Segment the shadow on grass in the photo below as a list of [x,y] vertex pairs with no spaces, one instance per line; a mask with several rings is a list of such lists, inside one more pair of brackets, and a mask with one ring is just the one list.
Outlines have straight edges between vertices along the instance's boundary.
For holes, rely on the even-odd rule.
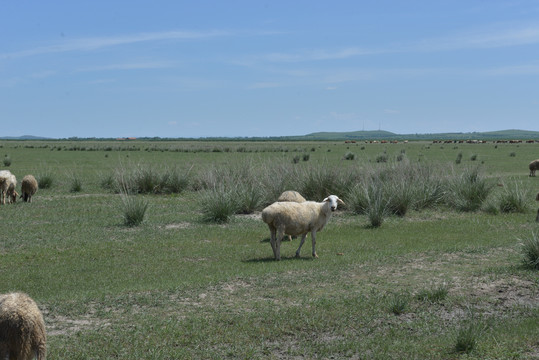
[[273,256],[266,257],[262,257],[242,260],[243,263],[265,263],[274,262],[297,261],[311,261],[315,260],[315,258],[306,256],[298,258],[296,258],[294,254],[294,256],[282,256],[281,254],[281,259],[280,261],[276,261]]

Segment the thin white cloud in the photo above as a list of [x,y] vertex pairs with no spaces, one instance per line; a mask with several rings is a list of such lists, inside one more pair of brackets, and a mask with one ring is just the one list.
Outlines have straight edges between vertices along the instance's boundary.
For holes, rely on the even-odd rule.
[[526,26],[514,27],[507,29],[486,29],[464,32],[443,37],[422,40],[415,44],[401,47],[399,51],[448,51],[466,49],[480,49],[510,47],[515,46],[537,44],[539,43],[539,26],[534,25],[532,26]]
[[501,76],[516,75],[539,75],[539,64],[523,64],[519,65],[509,66],[487,69],[482,72],[487,75]]
[[165,32],[143,33],[131,35],[103,37],[96,37],[80,38],[71,40],[67,40],[61,43],[38,47],[31,49],[16,52],[0,54],[0,59],[25,57],[51,53],[57,53],[77,51],[90,51],[110,47],[145,42],[171,40],[191,40],[227,36],[231,35],[231,33],[224,31],[193,32],[189,31],[167,31]]
[[130,63],[114,64],[99,66],[84,68],[78,70],[78,72],[108,71],[109,70],[132,70],[151,69],[155,69],[170,68],[175,66],[175,64],[171,62],[163,61],[156,61],[152,62],[140,62]]
[[539,26],[535,25],[527,26],[520,25],[519,27],[485,29],[464,31],[446,36],[423,39],[406,43],[383,45],[377,48],[364,48],[357,46],[352,46],[334,49],[305,49],[287,52],[276,52],[243,57],[243,59],[234,61],[237,65],[251,66],[262,63],[293,63],[312,62],[332,60],[344,60],[364,56],[397,53],[432,52],[451,51],[470,49],[478,49],[499,48],[535,44],[539,44]]
[[274,88],[286,86],[284,84],[275,82],[257,82],[259,83],[255,83],[249,86],[249,89],[261,89]]

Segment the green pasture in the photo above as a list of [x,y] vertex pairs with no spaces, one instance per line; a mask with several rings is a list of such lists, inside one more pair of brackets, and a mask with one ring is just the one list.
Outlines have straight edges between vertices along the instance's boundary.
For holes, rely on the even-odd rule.
[[[539,357],[539,272],[523,265],[522,242],[539,234],[539,224],[535,221],[538,205],[539,177],[529,177],[528,162],[539,157],[539,144],[434,144],[427,142],[387,144],[330,142],[152,141],[0,141],[0,160],[10,159],[9,167],[0,162],[0,169],[9,169],[20,182],[25,174],[52,177],[52,187],[38,190],[31,203],[0,204],[0,293],[23,290],[36,300],[44,315],[48,333],[48,359],[508,359],[534,359]],[[435,164],[457,174],[470,167],[479,167],[493,186],[492,192],[499,192],[513,182],[529,194],[526,211],[492,214],[484,211],[460,212],[445,206],[408,212],[405,216],[389,216],[378,229],[369,225],[368,217],[354,213],[349,206],[338,211],[317,238],[318,259],[311,259],[309,236],[299,259],[293,258],[299,241],[283,242],[280,262],[274,261],[267,228],[257,212],[233,215],[227,223],[210,223],[202,220],[201,198],[205,191],[193,187],[178,193],[132,195],[149,204],[143,222],[137,226],[124,226],[121,194],[102,186],[107,176],[139,166],[188,172],[192,180],[203,179],[211,169],[251,164],[254,168],[278,170],[277,163],[287,167],[312,168],[331,166],[332,171],[366,167],[383,168],[401,161]],[[456,345],[468,328],[473,347],[461,352]],[[71,191],[74,177],[80,181],[80,191]],[[377,161],[385,154],[388,162]],[[351,152],[354,159],[344,159]],[[346,194],[336,194],[346,201]]]

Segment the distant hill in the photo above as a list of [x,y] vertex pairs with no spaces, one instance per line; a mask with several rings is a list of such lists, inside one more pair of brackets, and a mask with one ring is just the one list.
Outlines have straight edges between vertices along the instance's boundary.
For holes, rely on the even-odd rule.
[[415,134],[396,134],[391,132],[379,130],[380,131],[366,131],[344,132],[320,132],[309,134],[299,138],[317,140],[469,140],[518,139],[539,139],[539,131],[516,130],[512,130],[507,130],[488,132],[449,133]]
[[[179,140],[238,141],[299,141],[318,140],[337,141],[354,140],[358,141],[373,140],[422,140],[426,141],[437,140],[527,140],[531,139],[535,140],[539,140],[539,131],[534,131],[512,129],[506,130],[487,132],[430,133],[418,134],[398,134],[384,130],[364,131],[340,132],[316,132],[305,135],[289,136],[257,137],[217,137],[195,138],[174,138],[140,137],[136,140],[145,141]],[[0,137],[0,140],[52,140],[65,141],[104,140],[113,141],[118,138],[81,138],[77,137],[63,138],[50,138],[28,135],[17,137]]]

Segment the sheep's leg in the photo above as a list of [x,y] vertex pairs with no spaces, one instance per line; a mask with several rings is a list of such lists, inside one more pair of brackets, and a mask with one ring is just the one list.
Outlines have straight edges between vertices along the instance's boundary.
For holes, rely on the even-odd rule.
[[303,234],[298,248],[296,252],[296,258],[299,258],[300,256],[300,252],[301,248],[303,245],[305,241],[307,234],[306,232],[305,234]]
[[275,257],[276,260],[281,260],[280,251],[281,242],[284,236],[284,228],[281,227],[277,229],[277,236],[276,240],[275,247],[276,252]]
[[318,254],[317,256],[315,248],[316,242],[316,231],[312,231],[311,233],[312,245],[312,255],[314,258],[318,258]]
[[275,259],[277,259],[276,246],[276,229],[271,229],[270,232],[271,232],[270,237],[270,242],[274,255]]

